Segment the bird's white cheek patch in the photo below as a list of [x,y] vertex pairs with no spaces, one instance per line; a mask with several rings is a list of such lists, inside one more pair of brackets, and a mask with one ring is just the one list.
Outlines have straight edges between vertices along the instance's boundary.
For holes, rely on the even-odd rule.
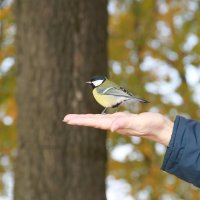
[[96,80],[92,82],[94,85],[94,86],[98,87],[96,86],[102,85],[100,84],[104,81],[102,80]]

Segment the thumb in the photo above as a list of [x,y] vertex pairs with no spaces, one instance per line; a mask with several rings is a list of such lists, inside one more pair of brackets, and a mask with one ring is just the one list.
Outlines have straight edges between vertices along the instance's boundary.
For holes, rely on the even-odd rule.
[[125,128],[126,122],[127,122],[127,118],[125,117],[119,117],[115,119],[114,119],[111,125],[111,128],[110,128],[112,132],[116,131],[116,130]]

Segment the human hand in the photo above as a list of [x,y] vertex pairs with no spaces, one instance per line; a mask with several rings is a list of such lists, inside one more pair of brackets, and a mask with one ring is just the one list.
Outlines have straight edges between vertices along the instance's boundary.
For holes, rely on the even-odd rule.
[[70,125],[85,126],[97,128],[107,130],[115,131],[123,135],[143,137],[157,142],[162,144],[166,146],[168,145],[171,137],[174,123],[164,116],[158,113],[145,112],[140,114],[133,114],[125,112],[118,112],[113,114],[72,114],[66,115],[63,121]]

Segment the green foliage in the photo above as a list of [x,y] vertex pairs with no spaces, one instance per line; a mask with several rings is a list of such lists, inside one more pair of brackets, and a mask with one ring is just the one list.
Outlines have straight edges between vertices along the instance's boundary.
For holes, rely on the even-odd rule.
[[[199,7],[199,1],[195,0],[178,0],[172,1],[158,0],[156,1],[152,0],[146,1],[128,0],[118,1],[110,0],[110,8],[109,31],[110,37],[109,41],[110,75],[113,80],[129,89],[135,94],[150,101],[150,105],[138,106],[129,109],[133,112],[140,112],[147,111],[160,112],[167,115],[173,120],[177,114],[182,114],[197,119],[200,117],[199,107],[199,94],[198,89],[200,81],[200,75],[199,64],[200,58],[199,54],[200,48],[199,42],[200,38],[200,31],[199,20],[200,16]],[[147,199],[164,199],[164,197],[179,199],[200,199],[200,193],[191,185],[161,171],[160,168],[164,154],[163,147],[147,141],[143,139],[139,142],[135,143],[129,138],[110,134],[109,141],[110,158],[108,166],[109,170],[109,174],[113,176],[117,179],[125,179],[132,187],[131,193],[134,198],[138,199],[142,191],[146,191]],[[126,157],[123,161],[119,161],[112,157],[112,151],[120,144],[131,144],[134,148]]]

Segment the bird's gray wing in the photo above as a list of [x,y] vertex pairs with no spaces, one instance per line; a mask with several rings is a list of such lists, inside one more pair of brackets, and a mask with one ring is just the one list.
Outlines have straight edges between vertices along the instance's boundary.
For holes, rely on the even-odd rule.
[[111,95],[121,97],[127,98],[128,99],[126,100],[131,99],[137,100],[143,103],[148,103],[150,102],[139,97],[135,96],[131,93],[125,89],[121,87],[110,87],[108,88],[99,88],[98,87],[97,92],[104,95]]
[[97,90],[98,92],[99,93],[105,95],[111,95],[115,96],[124,97],[130,98],[133,97],[133,94],[132,94],[123,88],[121,87],[117,88],[119,87],[107,87],[109,88],[105,88],[101,89],[103,88]]

